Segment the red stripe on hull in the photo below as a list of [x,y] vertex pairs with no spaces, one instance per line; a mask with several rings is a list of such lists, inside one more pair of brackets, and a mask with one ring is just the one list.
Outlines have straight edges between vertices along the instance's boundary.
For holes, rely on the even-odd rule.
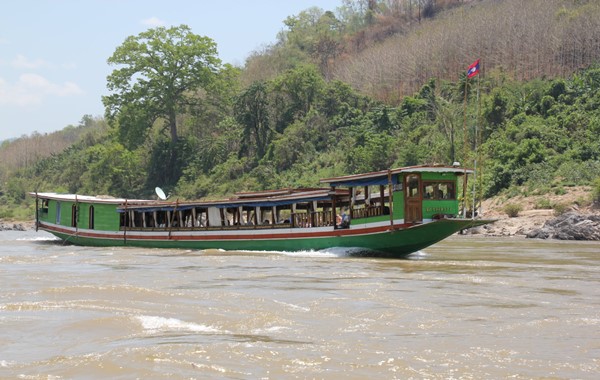
[[[161,235],[152,235],[151,233],[157,231],[150,231],[145,234],[141,234],[137,231],[134,233],[125,233],[125,231],[119,234],[111,233],[98,233],[78,231],[73,230],[40,223],[40,228],[48,231],[71,235],[79,237],[106,239],[115,239],[122,240],[126,239],[139,240],[164,240],[187,241],[228,241],[251,240],[275,240],[288,239],[319,238],[352,236],[356,236],[374,234],[405,229],[411,227],[413,224],[400,224],[391,226],[387,225],[383,226],[337,230],[313,232],[278,233],[260,234],[227,234],[217,235],[213,234],[209,235],[183,235],[176,231],[172,232],[171,236]],[[195,231],[201,233],[205,231]],[[169,231],[160,231],[166,233]]]

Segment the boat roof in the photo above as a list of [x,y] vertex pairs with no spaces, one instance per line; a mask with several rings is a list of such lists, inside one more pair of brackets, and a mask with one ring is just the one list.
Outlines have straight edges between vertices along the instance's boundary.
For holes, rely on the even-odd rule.
[[40,193],[36,192],[29,192],[30,196],[46,199],[50,199],[59,201],[82,202],[96,203],[113,204],[121,204],[126,202],[133,202],[137,203],[144,202],[155,202],[152,200],[142,200],[119,198],[114,197],[106,195],[98,195],[94,196],[74,194],[69,194],[49,192],[44,192]]
[[258,192],[239,193],[234,197],[228,199],[204,201],[172,201],[117,198],[108,196],[90,196],[74,194],[44,193],[40,193],[30,192],[29,195],[44,199],[50,199],[60,201],[93,203],[110,204],[117,205],[119,210],[130,209],[144,209],[144,211],[172,210],[175,205],[180,211],[196,207],[215,207],[219,208],[240,207],[264,207],[277,206],[316,201],[329,200],[335,195],[341,197],[350,195],[348,189],[336,189],[334,193],[330,188],[307,188],[305,189],[286,189]]
[[388,184],[388,176],[396,177],[402,173],[421,173],[425,172],[446,173],[452,173],[458,175],[471,174],[475,172],[472,169],[462,168],[458,166],[432,165],[417,165],[373,172],[321,179],[320,183],[327,183],[331,186],[346,186],[350,187],[359,186],[382,185]]

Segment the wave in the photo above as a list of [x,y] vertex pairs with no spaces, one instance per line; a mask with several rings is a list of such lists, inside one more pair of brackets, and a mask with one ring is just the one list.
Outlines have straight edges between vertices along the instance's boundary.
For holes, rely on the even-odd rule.
[[149,316],[143,315],[135,317],[141,324],[144,329],[151,333],[173,331],[178,331],[202,333],[225,333],[221,330],[212,326],[190,322],[186,322],[175,318],[168,318],[156,316]]
[[37,242],[46,241],[60,241],[61,239],[57,237],[51,236],[42,236],[44,237],[36,236],[38,237],[19,238],[15,240],[20,241],[33,241]]

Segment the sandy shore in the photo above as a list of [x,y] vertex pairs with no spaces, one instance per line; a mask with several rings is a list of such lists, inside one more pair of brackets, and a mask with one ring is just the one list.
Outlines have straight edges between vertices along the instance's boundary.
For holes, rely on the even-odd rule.
[[[573,187],[566,189],[566,194],[557,195],[551,194],[524,196],[519,196],[508,199],[503,199],[499,197],[489,199],[483,202],[483,219],[496,219],[494,223],[474,229],[470,233],[494,236],[524,236],[533,231],[542,228],[546,222],[558,218],[553,209],[535,209],[543,200],[552,205],[561,204],[566,206],[564,211],[585,215],[600,215],[600,208],[594,206],[591,202],[591,189],[587,187]],[[507,204],[515,204],[523,207],[516,217],[508,217],[504,209]]]
[[525,236],[530,232],[536,229],[543,227],[545,223],[555,217],[553,210],[527,210],[519,213],[517,217],[510,218],[504,214],[494,213],[484,214],[482,219],[492,219],[496,220],[494,223],[473,229],[470,233],[475,234],[479,234],[491,236]]

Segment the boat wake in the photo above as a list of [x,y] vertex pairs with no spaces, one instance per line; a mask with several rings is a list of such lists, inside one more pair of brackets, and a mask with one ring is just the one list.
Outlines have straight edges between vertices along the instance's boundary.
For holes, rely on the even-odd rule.
[[168,318],[156,316],[150,316],[143,315],[134,317],[139,321],[146,332],[153,333],[175,331],[180,331],[198,333],[224,333],[224,332],[215,327],[191,322],[187,322],[174,318]]
[[41,237],[37,237],[19,238],[15,240],[20,241],[24,241],[43,242],[54,242],[61,241],[61,239],[57,237],[51,236],[45,236]]

